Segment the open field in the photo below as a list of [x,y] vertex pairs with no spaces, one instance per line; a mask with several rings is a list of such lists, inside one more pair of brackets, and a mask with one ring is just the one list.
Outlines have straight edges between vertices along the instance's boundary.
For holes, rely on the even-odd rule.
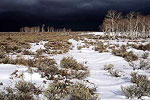
[[62,32],[48,33],[49,32],[41,33],[10,33],[0,33],[0,100],[66,100],[131,100],[129,99],[137,100],[150,100],[150,58],[149,54],[150,52],[150,38],[137,38],[132,40],[127,38],[123,38],[119,37],[115,39],[105,36],[103,32],[72,32],[66,33]]

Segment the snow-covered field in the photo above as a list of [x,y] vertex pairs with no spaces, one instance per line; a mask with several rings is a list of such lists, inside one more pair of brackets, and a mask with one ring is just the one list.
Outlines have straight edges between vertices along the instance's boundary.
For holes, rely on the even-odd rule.
[[[89,46],[89,48],[83,48],[80,50],[76,47],[84,45],[84,41],[77,41],[73,39],[70,39],[69,42],[71,42],[73,47],[70,51],[64,54],[54,55],[55,56],[50,56],[50,58],[54,58],[59,66],[60,66],[60,61],[61,61],[63,57],[72,57],[81,63],[85,64],[85,66],[87,66],[90,71],[90,76],[85,79],[85,80],[89,80],[87,81],[94,83],[97,88],[96,94],[97,93],[98,93],[101,100],[128,100],[123,94],[121,90],[121,86],[127,86],[132,84],[130,81],[131,76],[130,75],[133,71],[132,67],[130,67],[128,62],[123,58],[118,56],[112,55],[112,53],[111,52],[107,52],[99,53],[100,52],[93,50],[94,46]],[[27,81],[32,81],[40,85],[41,85],[44,80],[47,80],[39,76],[41,75],[35,72],[32,74],[31,74],[27,71],[28,69],[27,67],[18,65],[4,64],[0,64],[0,82],[2,82],[4,86],[8,86],[12,85],[13,82],[12,79],[10,79],[12,75],[11,74],[16,70],[18,70],[19,73],[24,73],[24,79]],[[104,70],[104,65],[106,65],[107,64],[113,64],[115,69],[118,70],[119,70],[121,77],[114,77],[109,74],[108,71]],[[39,49],[44,49],[44,46],[45,42],[40,42],[40,45],[32,44],[30,51],[34,52]],[[132,49],[134,48],[129,48],[128,51],[133,51],[139,58],[145,52],[141,50]],[[135,70],[135,72],[137,72],[150,76],[150,72],[147,70]],[[117,44],[117,43],[121,45],[126,42],[117,42],[114,40],[110,41],[109,40],[109,44]],[[104,35],[102,34],[104,33],[100,32],[93,33],[95,32],[91,33],[87,33],[89,34],[100,35]],[[150,100],[150,98],[146,98],[148,99],[143,99],[146,100]]]

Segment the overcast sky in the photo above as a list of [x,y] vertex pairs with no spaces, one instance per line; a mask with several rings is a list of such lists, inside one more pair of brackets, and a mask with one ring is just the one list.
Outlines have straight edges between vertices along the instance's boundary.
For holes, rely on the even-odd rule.
[[150,12],[150,0],[0,0],[0,31],[18,31],[20,27],[24,26],[28,26],[39,25],[44,24],[57,27],[64,27],[73,28],[73,30],[98,30],[98,26],[101,24],[103,19],[105,15],[108,10],[113,9],[124,12],[125,13],[131,11],[136,11],[140,12],[144,14],[149,14]]

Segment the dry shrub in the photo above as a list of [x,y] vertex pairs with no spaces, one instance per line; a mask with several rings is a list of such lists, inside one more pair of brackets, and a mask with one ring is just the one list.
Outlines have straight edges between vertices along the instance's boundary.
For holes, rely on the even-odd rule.
[[138,60],[138,56],[136,55],[131,51],[129,52],[128,52],[124,55],[125,61],[126,59],[129,63],[129,61],[134,61]]
[[75,70],[87,70],[87,68],[83,66],[83,64],[78,63],[76,60],[71,57],[65,57],[61,60],[60,64],[62,68],[69,68]]
[[70,100],[99,100],[98,97],[99,96],[94,93],[95,91],[92,90],[94,89],[91,89],[84,85],[84,84],[79,83],[77,84],[76,84],[70,87],[69,90],[70,96],[71,94]]
[[32,93],[37,95],[41,93],[41,90],[36,87],[35,84],[31,83],[31,82],[20,81],[16,83],[15,86],[16,89],[21,92],[26,93],[32,92]]
[[113,55],[124,57],[125,53],[127,52],[126,47],[127,46],[123,45],[118,49],[114,49],[112,50],[112,54],[115,54]]
[[37,67],[43,78],[44,77],[45,77],[50,80],[55,78],[53,76],[59,73],[59,70],[56,63],[54,59],[45,58],[41,58],[37,60],[35,60],[35,67]]
[[20,45],[20,44],[13,41],[14,42],[8,41],[4,41],[0,43],[0,50],[2,50],[6,52],[7,53],[16,53],[14,52],[19,53],[23,50],[23,45]]
[[54,82],[50,84],[49,84],[48,88],[44,91],[44,94],[47,99],[48,100],[60,100],[64,98],[67,98],[68,94],[68,89],[70,85],[71,84],[67,84],[63,82]]
[[134,48],[140,50],[146,51],[146,50],[150,51],[150,43],[149,43],[145,45],[141,44],[138,46],[131,46]]
[[124,94],[127,98],[138,98],[139,99],[143,96],[149,96],[150,94],[150,80],[147,79],[149,78],[145,75],[139,75],[136,73],[131,73],[131,82],[135,84],[136,85],[133,85],[125,87],[121,87]]
[[70,48],[71,44],[71,43],[67,41],[61,41],[63,40],[59,41],[51,41],[45,44],[44,47],[47,49],[58,51],[56,50],[62,50],[64,54],[65,53],[68,52]]
[[88,45],[85,45],[81,46],[77,46],[77,49],[80,50],[83,48],[86,48],[87,46]]
[[87,71],[73,71],[71,75],[75,76],[73,77],[79,79],[83,79],[89,76],[90,73],[89,70],[85,70]]
[[121,87],[123,93],[128,99],[131,98],[132,99],[138,97],[136,98],[141,98],[141,94],[142,96],[141,91],[136,85],[131,85],[126,87]]
[[34,59],[26,59],[22,58],[18,58],[12,61],[14,62],[10,64],[14,64],[21,65],[32,67],[34,67]]
[[110,69],[108,72],[114,77],[121,77],[120,72],[118,70]]
[[14,62],[15,61],[11,59],[5,54],[0,54],[0,63],[7,64],[13,64]]
[[87,77],[87,75],[88,77],[90,73],[89,70],[85,70],[87,71],[83,70],[78,71],[74,70],[64,69],[60,69],[59,72],[60,75],[67,78],[68,79],[75,79],[73,78],[79,79],[83,79]]
[[45,77],[49,79],[54,79],[54,78],[53,76],[59,73],[59,70],[56,63],[54,59],[50,59],[45,57],[43,58],[33,59],[29,59],[19,58],[14,60],[9,58],[8,56],[5,60],[4,57],[2,60],[0,59],[1,62],[0,63],[10,64],[14,64],[27,66],[30,67],[34,67],[38,68],[38,70],[43,78],[44,77]]
[[38,88],[35,86],[35,84],[29,82],[21,81],[20,81],[16,83],[14,88],[7,87],[5,88],[5,92],[0,92],[0,96],[1,100],[36,100],[38,99],[34,97],[37,96],[43,92]]
[[71,57],[64,57],[61,61],[60,66],[61,64],[61,67],[65,68],[60,70],[60,74],[63,76],[66,76],[68,78],[73,79],[71,78],[83,79],[88,76],[89,76],[89,72],[90,73],[88,69],[87,68],[83,66],[83,64],[78,63],[76,60]]
[[38,53],[35,55],[42,55],[44,51],[45,52],[46,51],[42,49],[38,49],[36,52]]
[[131,61],[130,63],[129,61],[129,66],[133,68],[133,70],[134,70],[138,69],[137,65]]
[[105,51],[106,49],[103,43],[104,42],[99,41],[101,42],[98,42],[96,48],[95,46],[95,51],[99,51],[101,53]]
[[149,80],[147,79],[149,78],[145,75],[139,75],[136,73],[131,73],[131,82],[134,83],[136,83],[139,87],[140,82],[145,81]]
[[114,69],[114,65],[112,64],[107,64],[109,65],[104,65],[104,70],[110,70]]
[[141,69],[146,70],[150,68],[150,62],[149,61],[141,60],[140,61],[139,69]]
[[114,49],[112,50],[112,54],[117,55],[115,56],[120,56],[124,58],[125,58],[126,61],[127,59],[128,63],[130,61],[134,61],[138,60],[138,58],[132,51],[128,52],[127,53],[126,46],[123,45],[119,48],[121,49]]
[[149,52],[146,52],[142,54],[142,57],[143,59],[147,59],[149,56]]
[[24,50],[23,53],[23,55],[34,55],[34,53],[27,50]]
[[71,82],[65,81],[67,82],[55,82],[51,83],[45,91],[44,94],[47,99],[48,100],[63,100],[61,99],[70,100],[99,100],[97,94],[96,96],[95,91],[92,91],[95,89],[92,89],[83,84],[79,83],[75,84]]

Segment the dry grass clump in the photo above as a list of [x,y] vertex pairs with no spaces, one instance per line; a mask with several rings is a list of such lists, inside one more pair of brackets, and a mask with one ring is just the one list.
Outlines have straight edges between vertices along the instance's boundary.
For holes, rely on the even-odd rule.
[[57,50],[61,51],[60,50],[64,52],[62,53],[65,53],[69,51],[71,44],[70,42],[66,41],[51,41],[47,43],[43,46],[47,49],[59,51]]
[[112,69],[108,71],[113,77],[121,77],[120,72],[118,70]]
[[130,46],[132,46],[132,47],[138,50],[141,50],[146,51],[146,50],[150,51],[150,43],[144,45],[143,44],[137,45],[134,44]]
[[10,64],[14,63],[14,60],[10,59],[5,53],[0,51],[0,63],[6,64]]
[[143,59],[147,59],[149,56],[149,52],[146,52],[142,54],[142,57]]
[[45,58],[41,58],[37,60],[35,60],[35,67],[37,67],[42,76],[42,77],[46,77],[47,79],[52,80],[54,79],[54,75],[58,74],[59,72],[59,70],[56,63],[54,59]]
[[139,88],[138,89],[136,85],[132,85],[125,87],[121,87],[123,93],[128,99],[131,98],[129,99],[137,98],[141,98],[141,90]]
[[62,68],[65,68],[61,70],[60,73],[61,75],[64,74],[64,71],[66,75],[64,75],[68,78],[73,79],[71,78],[83,79],[88,76],[89,76],[89,70],[85,67],[84,66],[84,65],[79,63],[74,59],[71,57],[64,57],[61,61],[61,63],[60,64]]
[[132,62],[129,62],[129,64],[133,69],[134,70],[138,69],[143,70],[145,70],[150,69],[150,61],[145,59],[143,61],[141,58],[139,64],[136,64]]
[[65,69],[60,69],[59,72],[60,75],[67,78],[68,79],[75,79],[73,78],[79,79],[83,79],[87,77],[87,75],[88,77],[90,73],[89,70],[83,71],[85,70],[75,71],[77,70]]
[[64,57],[61,61],[60,65],[61,65],[62,68],[67,68],[68,69],[69,68],[75,70],[87,70],[87,68],[83,66],[83,64],[78,63],[76,60],[71,57]]
[[133,70],[134,70],[138,69],[137,64],[136,64],[131,61],[130,63],[129,61],[129,66],[133,68]]
[[89,70],[85,70],[87,71],[72,71],[72,74],[70,74],[74,77],[72,78],[83,79],[89,76],[90,73]]
[[34,53],[27,50],[24,50],[23,53],[23,55],[34,55]]
[[14,88],[7,87],[5,88],[5,92],[1,91],[0,94],[0,99],[3,100],[37,100],[36,96],[37,96],[43,92],[38,88],[35,86],[35,84],[28,82],[22,81],[20,81],[16,83]]
[[125,56],[124,54],[126,60],[129,62],[130,61],[134,61],[138,60],[138,56],[136,55],[131,51],[129,52],[127,52]]
[[101,42],[98,42],[95,48],[95,51],[99,51],[101,53],[105,51],[106,49],[103,43],[104,42],[99,41]]
[[52,45],[53,49],[60,49],[64,51],[62,52],[66,52],[68,51],[71,44],[67,41],[71,38],[73,38],[73,37],[78,35],[79,34],[74,34],[70,33],[70,34],[66,36],[67,35],[62,35],[58,32],[50,33],[34,33],[30,32],[26,33],[25,32],[21,33],[4,33],[6,34],[2,33],[0,35],[0,50],[4,50],[7,53],[20,53],[24,51],[25,50],[30,48],[30,43],[37,43],[41,41],[52,41],[56,44]]
[[53,79],[53,76],[59,73],[59,70],[56,63],[54,59],[50,59],[45,57],[36,59],[23,59],[25,58],[10,59],[9,57],[5,57],[7,58],[0,59],[0,63],[9,64],[22,65],[30,67],[34,67],[38,68],[38,70],[43,78],[44,77],[45,77],[49,79]]
[[89,47],[86,45],[82,45],[84,46],[77,46],[77,49],[80,50],[83,48]]
[[112,64],[107,64],[109,65],[104,65],[104,70],[110,70],[114,69],[114,65]]
[[30,48],[30,45],[26,43],[21,43],[17,41],[13,40],[8,40],[10,41],[7,40],[3,40],[5,41],[1,41],[0,44],[0,50],[2,50],[6,52],[7,53],[18,53],[22,52],[23,49],[27,49]]
[[74,85],[69,88],[69,92],[71,96],[70,95],[70,100],[99,100],[98,97],[99,96],[94,93],[96,92],[92,90],[95,90],[88,87],[83,84],[79,83],[78,83]]
[[136,49],[145,51],[147,50],[150,51],[150,42],[149,44],[143,45],[142,44],[138,46],[138,48]]
[[145,70],[150,69],[150,61],[148,60],[140,60],[139,69],[141,69]]
[[118,49],[114,49],[112,50],[112,54],[115,54],[113,55],[124,57],[125,53],[127,52],[126,47],[127,46],[123,45]]
[[147,79],[149,78],[145,75],[139,75],[136,73],[131,73],[131,82],[135,84],[136,85],[132,85],[127,87],[122,87],[122,90],[124,94],[127,98],[138,98],[139,99],[143,96],[149,96],[150,94],[150,80]]
[[138,75],[138,74],[134,72],[135,73],[131,73],[131,82],[134,83],[136,83],[139,87],[140,82],[145,81],[149,80],[147,79],[149,78],[145,75]]
[[118,70],[114,69],[114,65],[112,64],[107,64],[109,65],[104,65],[104,70],[108,71],[110,74],[111,75],[114,77],[121,77],[120,72]]
[[127,53],[126,46],[122,45],[119,49],[114,49],[112,50],[112,54],[117,55],[115,56],[120,56],[124,58],[125,58],[126,61],[127,59],[128,63],[130,61],[134,61],[138,60],[138,58],[132,51],[128,52]]
[[51,83],[45,91],[44,94],[47,99],[48,100],[63,100],[61,99],[70,100],[99,100],[97,94],[96,96],[95,91],[92,91],[94,90],[90,88],[83,84],[79,83],[75,84],[71,82],[65,81],[67,82],[55,82]]
[[54,82],[50,84],[49,84],[48,88],[44,91],[44,95],[47,99],[48,100],[61,100],[65,98],[67,98],[68,94],[68,89],[70,85],[71,84],[68,84],[64,82]]

